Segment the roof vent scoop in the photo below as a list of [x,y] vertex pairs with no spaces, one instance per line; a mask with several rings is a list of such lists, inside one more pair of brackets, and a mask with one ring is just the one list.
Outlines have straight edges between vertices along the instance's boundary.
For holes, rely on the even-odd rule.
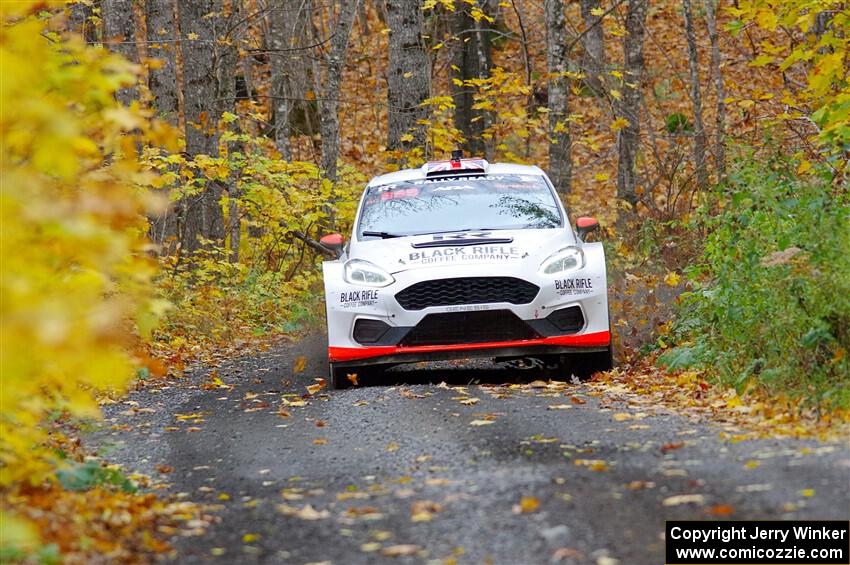
[[485,159],[479,158],[464,158],[462,149],[452,151],[451,160],[426,162],[421,168],[427,177],[444,176],[453,176],[459,173],[464,174],[479,174],[486,173],[489,164]]

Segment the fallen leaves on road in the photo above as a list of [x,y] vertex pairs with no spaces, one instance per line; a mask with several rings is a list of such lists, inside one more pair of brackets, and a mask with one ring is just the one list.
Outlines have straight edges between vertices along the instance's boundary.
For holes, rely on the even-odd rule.
[[685,443],[683,440],[679,442],[671,442],[663,444],[661,448],[662,453],[667,453],[684,447]]
[[512,507],[512,511],[514,514],[529,513],[535,512],[540,506],[540,502],[537,498],[530,496],[523,496],[518,504],[516,504]]
[[668,507],[686,504],[704,504],[705,500],[705,496],[701,494],[684,494],[682,495],[675,495],[664,499],[662,503],[663,505]]
[[577,459],[573,461],[575,465],[585,467],[593,471],[608,471],[610,468],[607,462],[603,460],[597,459]]
[[307,386],[306,389],[310,395],[314,395],[326,387],[326,381],[321,378],[316,378],[317,384]]
[[714,516],[726,516],[734,514],[735,510],[733,506],[724,504],[720,504],[710,507],[705,510],[706,514]]
[[477,420],[472,420],[469,425],[472,426],[482,426],[489,425],[494,423],[494,420],[476,419]]
[[387,557],[401,557],[415,554],[420,550],[420,546],[412,544],[400,544],[382,548],[381,554]]
[[436,513],[442,512],[443,508],[441,504],[428,500],[421,500],[411,503],[411,521],[418,522],[431,521]]
[[295,359],[292,370],[293,374],[298,374],[304,371],[306,367],[306,363],[307,361],[305,356],[299,356]]
[[278,504],[276,507],[279,513],[288,516],[292,516],[304,520],[312,521],[329,518],[331,513],[327,510],[317,510],[308,504],[300,508],[299,508],[285,504]]

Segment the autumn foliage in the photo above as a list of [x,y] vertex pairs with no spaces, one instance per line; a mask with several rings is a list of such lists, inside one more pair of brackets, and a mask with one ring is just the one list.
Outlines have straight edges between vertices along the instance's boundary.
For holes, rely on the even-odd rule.
[[[132,353],[136,340],[147,335],[156,323],[156,304],[152,299],[151,279],[156,266],[147,254],[145,211],[156,203],[142,190],[154,177],[137,162],[135,146],[140,142],[166,143],[168,132],[137,107],[123,107],[112,97],[119,85],[132,79],[136,69],[118,56],[85,46],[79,36],[59,38],[45,18],[26,14],[25,6],[18,14],[4,14],[0,35],[0,56],[2,60],[1,118],[2,206],[2,280],[0,288],[2,299],[2,393],[0,397],[0,486],[39,484],[56,471],[57,453],[47,445],[47,432],[42,422],[52,414],[66,413],[83,419],[98,416],[97,394],[122,392],[133,375]],[[4,515],[4,531],[14,539],[14,528]]]
[[[541,2],[423,1],[418,48],[428,64],[429,93],[414,109],[409,131],[389,131],[388,70],[393,32],[383,2],[364,2],[357,15],[330,1],[303,16],[295,36],[268,38],[264,4],[255,0],[211,2],[220,9],[191,20],[193,3],[181,1],[155,21],[152,1],[135,3],[128,21],[147,21],[132,37],[109,37],[108,15],[88,2],[13,2],[0,7],[0,203],[2,278],[0,282],[0,489],[13,502],[30,495],[33,508],[46,509],[56,472],[68,466],[44,422],[98,417],[98,397],[121,394],[134,379],[179,375],[184,365],[224,346],[240,351],[247,342],[302,330],[315,320],[321,298],[319,236],[331,231],[348,233],[361,188],[372,174],[444,156],[462,144],[494,160],[546,165],[552,143],[569,141],[570,180],[561,193],[572,215],[593,214],[601,218],[619,293],[629,296],[652,282],[691,291],[681,309],[679,327],[614,302],[615,328],[624,335],[646,325],[642,346],[660,350],[675,369],[695,366],[728,386],[813,397],[826,405],[848,403],[847,308],[834,303],[847,287],[847,157],[850,140],[849,3],[836,0],[692,2],[696,25],[687,39],[682,30],[682,3],[675,0],[611,2],[557,4],[567,26],[569,68],[554,73],[547,65],[546,18]],[[633,156],[637,190],[625,201],[616,191],[621,142],[638,125],[641,129]],[[631,8],[644,8],[643,73],[639,79],[625,67]],[[140,529],[162,525],[166,509],[151,497],[120,499]],[[32,543],[32,528],[4,514],[6,534]],[[473,73],[461,56],[471,40],[482,49]],[[596,64],[586,64],[590,36],[604,39]],[[123,524],[132,547],[157,548],[158,541],[136,536]],[[803,220],[828,224],[831,238],[809,245],[821,233]],[[568,106],[552,111],[552,85],[557,83]],[[701,158],[693,149],[699,137],[715,140]],[[456,30],[459,20],[490,35],[486,38]],[[695,106],[693,75],[702,86],[702,108]],[[796,285],[798,302],[788,306],[784,289]],[[714,13],[720,40],[702,22]],[[627,100],[638,100],[637,119],[624,110]],[[64,499],[67,512],[75,512],[83,499]],[[96,504],[110,505],[101,489],[92,494]],[[68,23],[74,9],[84,13],[83,23]],[[623,360],[633,361],[639,351],[623,349]],[[338,115],[335,139],[328,108]],[[63,551],[79,548],[64,539]],[[283,85],[281,68],[293,78]],[[178,11],[184,30],[173,24]]]

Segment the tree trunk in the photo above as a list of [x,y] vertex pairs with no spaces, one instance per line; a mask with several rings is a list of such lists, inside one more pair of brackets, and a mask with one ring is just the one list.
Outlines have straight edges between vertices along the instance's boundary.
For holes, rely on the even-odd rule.
[[82,35],[85,41],[90,44],[97,41],[96,26],[92,20],[93,14],[92,6],[85,4],[80,1],[65,6],[68,11],[68,25],[69,31]]
[[[430,62],[423,45],[422,36],[423,14],[420,0],[387,0],[387,23],[390,30],[389,44],[388,93],[388,150],[393,151],[406,152],[416,148],[424,151],[425,139],[424,127],[416,122],[427,118],[427,109],[421,105],[430,95]],[[401,165],[406,161],[403,157]]]
[[[216,63],[216,42],[221,34],[219,28],[222,7],[221,0],[201,0],[190,2],[178,1],[183,68],[183,87],[185,106],[185,129],[186,151],[190,157],[202,154],[218,157],[218,132],[217,127],[220,115],[220,106],[216,102],[218,87]],[[223,184],[219,181],[209,181],[200,195],[184,198],[182,202],[181,243],[183,253],[189,253],[201,246],[198,237],[220,242],[224,240],[224,218],[220,201],[223,193]]]
[[715,143],[714,156],[718,182],[725,177],[725,146],[724,142],[725,134],[725,91],[723,83],[722,67],[722,56],[719,48],[718,37],[715,0],[704,0],[707,24],[711,48],[711,65],[715,88],[716,101],[715,130]]
[[[177,127],[179,121],[179,110],[176,53],[177,28],[176,24],[174,0],[145,0],[147,30],[148,56],[161,61],[159,66],[151,65],[148,72],[148,86],[157,116]],[[172,204],[158,217],[151,219],[150,237],[153,241],[162,247],[162,252],[168,254],[174,250],[165,248],[166,244],[177,236],[177,220]]]
[[633,83],[634,87],[624,84],[619,110],[620,116],[629,122],[619,133],[617,141],[618,161],[617,196],[634,207],[637,203],[637,181],[636,160],[640,139],[640,110],[642,99],[642,76],[644,64],[643,49],[645,31],[644,27],[647,9],[647,0],[628,0],[626,20],[626,35],[624,39],[624,83]]
[[339,154],[339,106],[340,88],[344,63],[348,45],[349,37],[357,11],[359,0],[340,0],[339,5],[339,12],[331,41],[331,47],[330,52],[325,61],[325,75],[322,87],[322,94],[319,101],[320,128],[322,143],[321,167],[328,179],[335,182],[337,178],[337,162]]
[[[138,63],[139,59],[136,44],[136,30],[132,0],[103,0],[101,8],[103,27],[104,42],[110,51],[120,54],[130,61]],[[125,105],[129,105],[132,101],[138,98],[138,88],[134,85],[117,90],[116,95],[117,100]]]
[[149,87],[158,117],[167,120],[173,125],[178,125],[177,73],[175,57],[175,49],[177,36],[176,23],[174,15],[174,0],[146,0],[147,36],[149,57],[160,60],[160,66],[156,68],[150,68],[148,73]]
[[571,139],[567,119],[569,111],[569,85],[567,77],[563,75],[567,70],[567,43],[563,0],[545,0],[545,17],[548,72],[550,76],[548,83],[549,135],[549,169],[550,177],[557,191],[561,194],[568,194],[571,189]]
[[684,13],[686,37],[688,48],[689,65],[691,86],[691,96],[694,114],[694,163],[698,189],[705,189],[708,183],[708,177],[706,165],[706,138],[702,112],[701,85],[700,87],[698,52],[695,37],[691,4],[690,0],[682,0]]
[[[231,0],[229,13],[225,14],[226,18],[222,22],[222,30],[228,30],[224,41],[216,44],[217,57],[216,72],[218,93],[216,101],[218,105],[217,115],[221,116],[225,112],[235,114],[237,99],[236,78],[239,61],[237,43],[246,34],[246,27],[243,17],[242,0]],[[231,171],[225,184],[228,200],[228,209],[226,231],[229,241],[230,254],[228,259],[233,263],[238,262],[241,236],[241,214],[238,204],[240,193],[238,183],[239,171]],[[227,155],[244,150],[240,141],[231,141],[227,143]],[[239,120],[230,123],[236,133],[241,133]]]
[[593,15],[593,11],[601,8],[601,0],[580,0],[581,12],[586,32],[583,39],[584,53],[582,60],[582,72],[586,75],[584,82],[596,96],[602,96],[604,92],[606,61],[604,39],[604,30],[601,22],[602,16]]
[[[478,88],[465,83],[470,80],[489,77],[492,65],[492,50],[487,20],[482,19],[476,22],[471,16],[468,10],[459,6],[452,16],[452,33],[456,42],[452,58],[452,96],[455,104],[454,125],[461,133],[464,139],[463,149],[467,155],[491,156],[492,150],[491,144],[486,142],[483,134],[492,121],[492,117],[488,111],[473,109]],[[488,3],[484,3],[483,8],[490,16]]]
[[283,160],[289,161],[292,159],[289,135],[289,117],[291,109],[290,99],[292,95],[290,85],[290,54],[288,50],[292,48],[294,36],[294,16],[297,7],[293,6],[293,0],[270,0],[269,5],[269,33],[270,61],[272,88],[272,101],[275,130],[275,145]]

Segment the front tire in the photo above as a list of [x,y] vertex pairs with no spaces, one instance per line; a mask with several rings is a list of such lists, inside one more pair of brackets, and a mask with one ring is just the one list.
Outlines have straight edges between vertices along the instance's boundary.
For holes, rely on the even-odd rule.
[[595,373],[609,371],[614,367],[613,354],[613,347],[609,345],[604,351],[588,353],[583,353],[571,355],[568,360],[572,374],[581,380],[589,380]]
[[335,390],[339,390],[347,388],[353,384],[347,375],[351,372],[351,367],[340,367],[333,363],[329,363],[329,371],[328,384],[330,389]]

